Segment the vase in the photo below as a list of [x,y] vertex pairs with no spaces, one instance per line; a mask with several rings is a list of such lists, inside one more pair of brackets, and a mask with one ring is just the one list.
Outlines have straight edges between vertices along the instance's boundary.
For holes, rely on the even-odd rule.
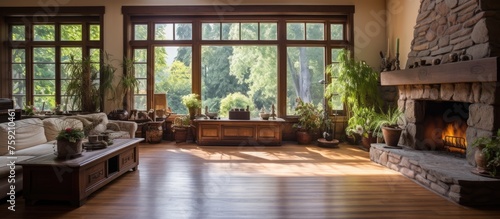
[[82,154],[82,139],[80,139],[75,142],[71,142],[67,140],[57,140],[57,157],[63,159],[69,159]]
[[312,141],[312,135],[305,131],[297,131],[296,136],[297,134],[297,140],[298,144],[305,145],[310,144]]
[[161,143],[163,135],[163,122],[151,122],[147,124],[146,137],[147,142],[151,144],[156,143]]
[[485,173],[486,171],[487,162],[483,150],[484,146],[483,145],[479,145],[476,149],[475,154],[474,152],[474,157],[476,164],[476,168],[479,173]]
[[196,118],[196,110],[198,109],[194,108],[188,108],[190,119],[193,120]]
[[398,128],[386,127],[382,127],[382,131],[384,139],[385,142],[387,146],[391,146],[393,147],[398,146],[398,143],[401,136],[402,130],[403,129]]

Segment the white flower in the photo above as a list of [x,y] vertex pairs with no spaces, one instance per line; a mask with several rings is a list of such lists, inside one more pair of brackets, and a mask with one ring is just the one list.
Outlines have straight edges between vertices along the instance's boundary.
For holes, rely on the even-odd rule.
[[357,131],[355,132],[361,135],[364,133],[364,130],[362,126],[361,125],[357,125],[355,129]]

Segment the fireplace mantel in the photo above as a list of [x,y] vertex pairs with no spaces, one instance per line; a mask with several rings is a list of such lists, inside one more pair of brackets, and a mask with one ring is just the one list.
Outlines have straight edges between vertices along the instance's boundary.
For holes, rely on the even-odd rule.
[[381,75],[381,85],[385,86],[392,85],[403,85],[426,84],[441,84],[454,83],[477,82],[497,82],[498,78],[498,57],[492,57],[490,58],[486,58],[475,60],[465,61],[432,66],[424,66],[416,68],[402,70],[382,72]]

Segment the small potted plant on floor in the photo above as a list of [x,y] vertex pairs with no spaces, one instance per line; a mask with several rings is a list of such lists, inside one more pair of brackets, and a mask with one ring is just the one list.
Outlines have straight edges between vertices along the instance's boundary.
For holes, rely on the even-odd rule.
[[381,129],[384,139],[386,146],[397,146],[405,123],[405,119],[402,112],[399,108],[395,107],[390,107],[386,112],[382,112],[377,114],[374,118],[375,128],[375,132],[379,132]]
[[500,173],[500,128],[494,136],[488,137],[480,137],[475,140],[471,146],[476,149],[474,156],[478,173],[482,175],[488,175],[493,177],[497,177]]
[[293,126],[297,129],[297,140],[299,144],[310,144],[313,139],[312,135],[313,136],[317,136],[317,134],[321,125],[321,111],[315,106],[311,103],[306,103],[299,99],[297,101],[297,105],[295,109],[296,113],[298,116],[298,123]]
[[172,131],[174,132],[174,138],[176,142],[176,143],[185,142],[187,141],[188,131],[191,126],[190,124],[190,120],[189,116],[179,116],[175,118],[173,123],[171,127],[172,127]]

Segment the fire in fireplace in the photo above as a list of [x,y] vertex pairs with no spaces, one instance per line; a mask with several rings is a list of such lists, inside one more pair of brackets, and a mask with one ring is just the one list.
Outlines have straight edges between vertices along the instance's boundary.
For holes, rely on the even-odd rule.
[[424,101],[425,113],[423,128],[424,126],[424,143],[426,148],[433,150],[444,150],[464,155],[466,151],[467,144],[466,142],[467,120],[469,116],[469,103],[440,101]]

